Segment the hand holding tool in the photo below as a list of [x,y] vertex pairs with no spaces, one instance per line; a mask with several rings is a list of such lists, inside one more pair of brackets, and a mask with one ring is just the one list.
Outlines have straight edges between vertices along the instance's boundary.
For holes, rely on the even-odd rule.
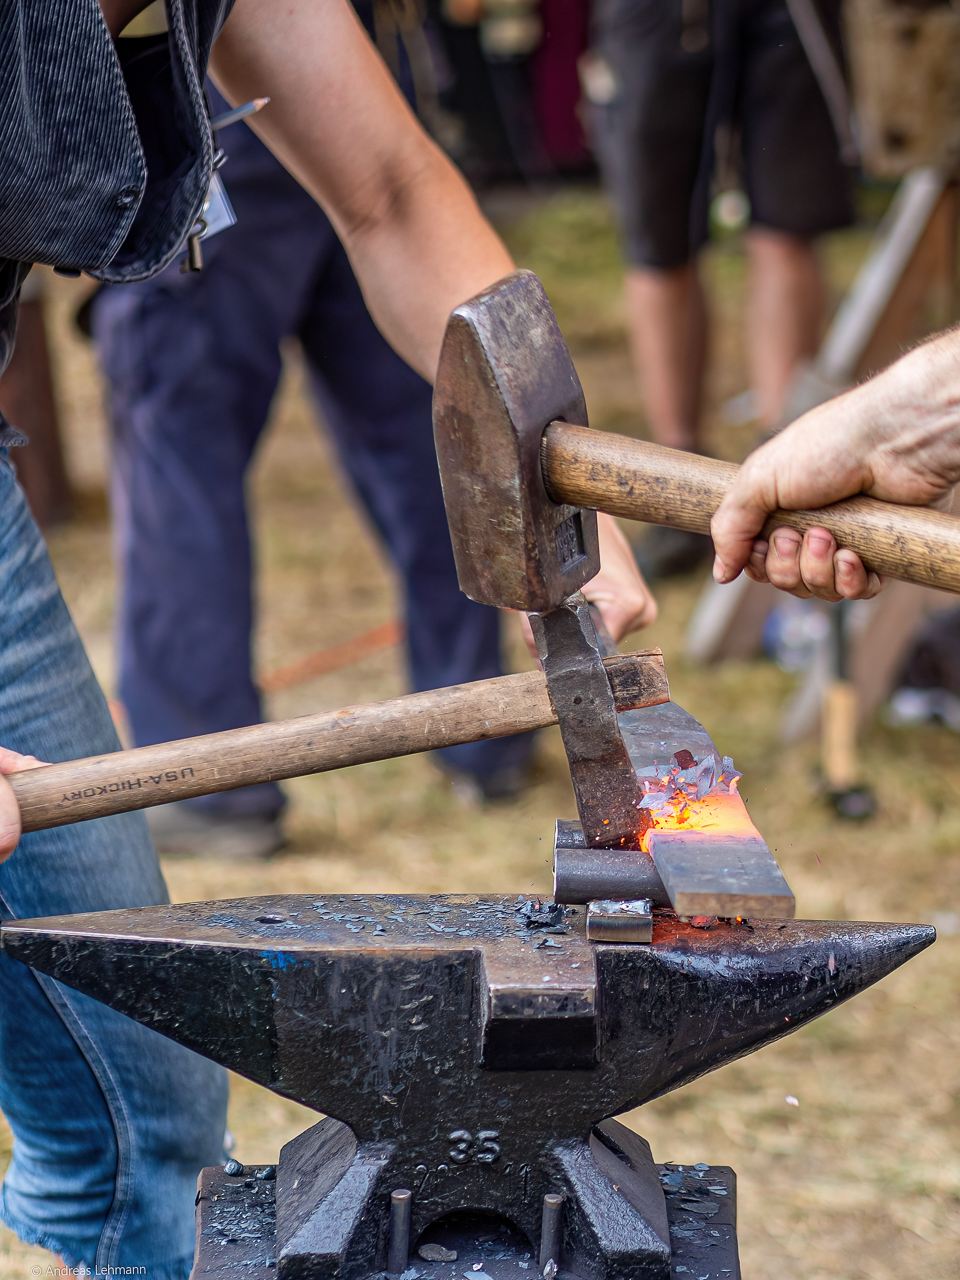
[[[531,671],[305,716],[52,765],[7,776],[20,806],[24,831],[43,829],[225,790],[501,736],[510,736],[557,722],[542,672]],[[610,658],[602,664],[600,675],[612,704],[621,709],[668,701],[669,691],[661,653],[657,650]]]
[[[568,595],[597,571],[594,511],[708,534],[710,520],[738,474],[736,465],[609,433],[589,430],[578,381],[554,320],[537,314],[547,303],[538,280],[529,272],[516,272],[455,311],[435,397],[441,430],[438,445],[461,586],[471,598],[480,599],[489,585],[513,608],[544,609],[558,605],[557,588],[561,575]],[[960,519],[930,508],[899,505],[860,496],[814,510],[773,512],[762,533],[784,526],[804,532],[817,525],[830,530],[840,547],[855,551],[868,569],[896,578],[960,593]],[[480,344],[491,353],[484,373],[471,351],[465,330],[474,322]],[[524,538],[529,551],[530,582],[519,576],[513,538]],[[500,421],[501,429],[481,438],[480,423]],[[516,424],[512,432],[503,430],[507,419]]]

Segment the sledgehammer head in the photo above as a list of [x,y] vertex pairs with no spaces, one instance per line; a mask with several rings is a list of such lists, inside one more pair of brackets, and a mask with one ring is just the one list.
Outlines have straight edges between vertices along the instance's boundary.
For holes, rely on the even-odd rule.
[[587,416],[581,385],[539,278],[529,271],[517,271],[456,309],[448,322],[434,394],[434,430],[446,508],[461,590],[473,600],[493,606],[540,612],[552,610],[600,571],[595,512],[552,502],[541,478],[540,442],[547,425],[558,419],[586,426]]

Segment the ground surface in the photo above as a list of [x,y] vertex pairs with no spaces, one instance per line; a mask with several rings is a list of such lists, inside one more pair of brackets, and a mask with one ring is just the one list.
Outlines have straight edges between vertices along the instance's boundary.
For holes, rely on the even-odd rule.
[[[697,580],[660,590],[661,618],[642,640],[665,648],[675,698],[702,720],[744,773],[743,793],[798,897],[798,916],[946,922],[945,934],[931,950],[870,992],[781,1043],[644,1108],[630,1118],[661,1161],[730,1163],[740,1174],[740,1246],[746,1280],[945,1280],[960,1273],[960,980],[960,739],[944,730],[896,732],[874,725],[865,740],[865,770],[880,795],[880,815],[863,827],[842,826],[817,799],[813,746],[780,749],[777,724],[794,679],[763,661],[706,671],[689,669],[681,657],[683,628],[697,596]],[[290,847],[270,864],[239,866],[208,860],[168,862],[165,869],[173,898],[182,901],[267,892],[548,891],[552,820],[575,812],[556,731],[544,734],[535,786],[517,803],[476,811],[464,808],[426,758],[389,762],[290,783]],[[259,547],[259,665],[265,672],[386,622],[397,608],[392,580],[304,399],[294,356],[255,470],[252,488]],[[587,193],[562,196],[533,211],[505,202],[498,208],[520,260],[543,273],[581,370],[594,425],[642,433],[623,333],[619,270],[607,210]],[[111,619],[113,596],[104,477],[105,447],[100,393],[86,348],[70,334],[67,321],[78,287],[57,281],[55,315],[60,388],[74,476],[83,493],[77,521],[49,538],[63,586],[106,689],[112,685]],[[710,255],[709,270],[718,324],[710,386],[710,423],[716,452],[742,457],[751,433],[721,426],[720,401],[748,387],[736,318],[742,295],[744,259],[734,241]],[[281,717],[392,695],[404,688],[400,653],[393,650],[272,697],[268,713]],[[238,1079],[230,1118],[240,1159],[272,1161],[282,1143],[312,1122],[312,1114]],[[0,1280],[35,1274],[52,1259],[0,1233]],[[859,230],[833,240],[826,248],[836,288],[849,282],[867,239]]]

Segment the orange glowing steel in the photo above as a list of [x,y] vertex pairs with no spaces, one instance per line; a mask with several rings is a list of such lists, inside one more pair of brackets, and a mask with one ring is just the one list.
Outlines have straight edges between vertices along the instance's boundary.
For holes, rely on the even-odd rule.
[[705,796],[703,799],[692,799],[676,791],[667,804],[651,812],[652,824],[641,836],[641,849],[650,853],[649,840],[651,831],[693,831],[723,839],[756,837],[756,830],[738,793]]

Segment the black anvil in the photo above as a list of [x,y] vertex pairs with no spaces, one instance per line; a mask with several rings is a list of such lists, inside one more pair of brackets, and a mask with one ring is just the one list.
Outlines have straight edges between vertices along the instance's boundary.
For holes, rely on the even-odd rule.
[[[277,1170],[209,1170],[201,1180],[197,1277],[303,1277],[312,1280],[359,1280],[410,1262],[417,1276],[537,1277],[541,1266],[589,1280],[665,1280],[681,1272],[729,1280],[737,1274],[732,1175],[724,1170],[657,1168],[645,1142],[612,1118],[787,1034],[883,977],[934,941],[934,929],[915,925],[760,920],[695,929],[667,911],[657,915],[652,946],[588,944],[582,908],[555,909],[505,896],[283,896],[11,922],[2,928],[5,952],[327,1118],[283,1148]],[[457,1260],[420,1260],[426,1241],[457,1252]]]

